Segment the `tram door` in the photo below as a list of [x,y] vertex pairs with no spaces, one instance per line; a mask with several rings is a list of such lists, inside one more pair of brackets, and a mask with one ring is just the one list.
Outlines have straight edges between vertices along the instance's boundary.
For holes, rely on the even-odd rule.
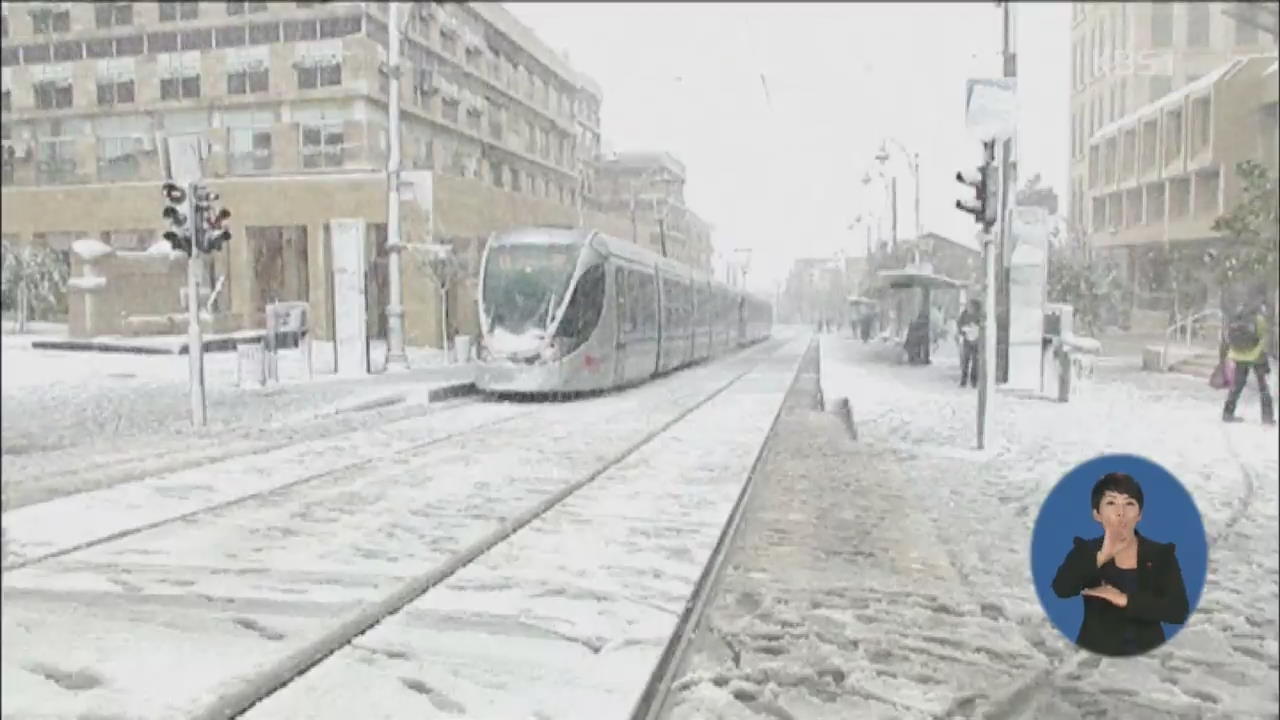
[[615,328],[613,381],[615,385],[622,383],[625,379],[628,352],[624,333],[628,328],[628,306],[626,275],[623,267],[615,267],[614,276],[614,294],[615,300],[614,323]]

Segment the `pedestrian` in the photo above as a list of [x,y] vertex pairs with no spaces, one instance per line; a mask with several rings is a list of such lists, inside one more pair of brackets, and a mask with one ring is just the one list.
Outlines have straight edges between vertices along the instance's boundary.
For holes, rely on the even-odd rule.
[[961,375],[960,386],[972,385],[975,389],[978,385],[978,346],[979,332],[982,322],[981,306],[977,299],[971,299],[960,315],[957,321],[958,334],[961,340]]
[[1223,422],[1240,422],[1241,418],[1235,415],[1236,406],[1250,375],[1251,370],[1256,378],[1260,399],[1262,422],[1273,427],[1276,423],[1273,404],[1266,377],[1270,370],[1268,358],[1265,350],[1267,346],[1267,322],[1265,313],[1259,308],[1241,304],[1228,322],[1221,353],[1234,364],[1234,377],[1224,405]]

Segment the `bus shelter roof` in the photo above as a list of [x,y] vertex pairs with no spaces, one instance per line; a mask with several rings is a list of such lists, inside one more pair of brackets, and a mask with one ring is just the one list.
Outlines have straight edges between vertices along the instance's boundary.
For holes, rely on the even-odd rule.
[[936,273],[902,269],[882,270],[876,274],[880,285],[895,289],[923,288],[936,289],[957,289],[966,287],[967,283]]

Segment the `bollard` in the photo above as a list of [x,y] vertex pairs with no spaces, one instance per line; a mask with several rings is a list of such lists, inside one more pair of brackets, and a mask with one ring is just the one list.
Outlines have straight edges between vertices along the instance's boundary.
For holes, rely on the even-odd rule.
[[1071,354],[1066,348],[1059,346],[1055,351],[1058,368],[1058,402],[1068,402],[1070,397],[1071,384],[1072,364]]

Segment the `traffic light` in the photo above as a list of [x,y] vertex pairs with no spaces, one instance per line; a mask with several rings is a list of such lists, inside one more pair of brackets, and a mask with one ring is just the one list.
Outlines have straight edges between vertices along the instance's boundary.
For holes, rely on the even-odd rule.
[[189,192],[181,186],[171,181],[164,183],[162,190],[166,201],[166,205],[162,212],[162,217],[170,223],[170,229],[163,233],[162,237],[169,242],[172,248],[189,256],[192,252],[192,237],[194,228],[191,222],[191,212]]
[[231,234],[225,223],[231,216],[230,211],[217,204],[220,196],[203,186],[197,186],[195,191],[196,215],[198,221],[197,238],[200,251],[206,253],[218,252],[229,241]]
[[974,199],[970,201],[956,200],[956,208],[973,216],[976,222],[983,226],[984,232],[989,232],[996,223],[999,203],[998,193],[999,185],[997,171],[994,162],[994,143],[984,143],[984,163],[973,172],[967,173],[962,171],[956,173],[956,180],[974,190]]

